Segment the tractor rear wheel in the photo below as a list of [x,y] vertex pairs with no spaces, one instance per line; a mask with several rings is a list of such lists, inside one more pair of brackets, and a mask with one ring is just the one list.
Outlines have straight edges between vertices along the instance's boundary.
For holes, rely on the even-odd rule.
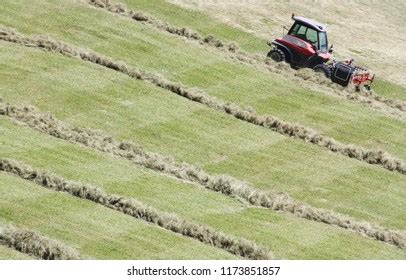
[[285,56],[284,52],[279,49],[275,49],[271,50],[268,54],[268,58],[269,57],[276,62],[280,62],[285,61]]
[[319,64],[317,65],[312,69],[316,72],[321,73],[323,73],[324,74],[326,78],[331,78],[331,73],[332,75],[330,67],[324,64]]

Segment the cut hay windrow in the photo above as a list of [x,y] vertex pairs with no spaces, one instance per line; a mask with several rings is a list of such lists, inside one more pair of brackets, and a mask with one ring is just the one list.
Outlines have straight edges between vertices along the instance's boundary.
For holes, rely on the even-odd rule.
[[128,9],[124,4],[114,4],[107,0],[89,0],[88,3],[94,6],[105,9],[110,12],[118,14],[132,19],[136,21],[146,23],[160,30],[163,30],[171,34],[183,37],[192,40],[197,41],[201,44],[224,49],[231,52],[237,52],[238,49],[235,43],[225,43],[211,35],[205,36],[202,35],[198,32],[190,29],[186,27],[178,27],[165,22],[146,14],[146,13],[140,11],[136,11]]
[[406,102],[405,102],[401,100],[393,99],[389,99],[381,96],[377,94],[374,90],[369,90],[371,91],[361,91],[361,95],[362,94],[367,97],[370,97],[377,101],[384,103],[389,106],[393,108],[396,108],[404,112],[406,112]]
[[40,235],[34,232],[16,228],[10,225],[0,225],[0,243],[23,253],[45,260],[79,260],[80,258],[79,254],[73,249],[59,242]]
[[35,47],[48,51],[60,53],[64,55],[97,64],[122,73],[133,78],[146,81],[159,87],[198,103],[205,105],[210,108],[226,113],[236,118],[258,126],[270,129],[288,137],[299,139],[329,150],[333,152],[390,170],[406,174],[406,164],[401,160],[396,158],[381,150],[366,149],[355,145],[341,143],[312,129],[296,124],[290,123],[269,115],[259,115],[251,110],[244,109],[233,103],[226,103],[197,89],[188,88],[180,84],[175,83],[154,74],[138,69],[130,67],[123,62],[117,62],[112,59],[91,51],[86,51],[49,38],[49,37],[24,36],[9,29],[0,29],[0,40],[11,42],[30,47]]
[[33,169],[33,168],[23,163],[13,160],[0,158],[0,171],[15,175],[23,179],[28,180],[46,188],[56,191],[68,193],[73,196],[91,201],[131,216],[137,219],[140,219],[165,229],[184,236],[192,238],[206,244],[219,248],[237,256],[249,259],[271,259],[272,257],[269,250],[255,244],[254,242],[237,238],[211,228],[207,226],[188,221],[175,215],[159,211],[134,199],[106,193],[101,189],[95,186],[82,184],[78,182],[70,181],[51,173]]
[[403,234],[351,218],[328,210],[315,208],[294,200],[284,193],[268,195],[263,192],[256,190],[247,184],[229,176],[214,176],[195,166],[184,163],[179,163],[168,157],[147,151],[142,147],[129,142],[120,142],[102,133],[82,128],[72,128],[68,125],[56,119],[50,114],[44,114],[32,107],[8,105],[0,102],[0,114],[5,116],[34,129],[61,139],[86,146],[106,153],[124,158],[138,165],[173,176],[182,180],[197,184],[213,191],[219,192],[228,196],[241,198],[247,201],[252,205],[278,211],[290,212],[298,217],[340,227],[402,248],[406,248],[406,238]]
[[316,88],[311,84],[316,84],[319,86],[325,86],[329,95],[342,97],[353,102],[359,103],[398,117],[405,117],[399,110],[406,113],[406,103],[403,101],[385,98],[372,91],[366,91],[354,92],[354,90],[341,87],[329,80],[307,69],[294,70],[286,64],[276,63],[270,59],[262,55],[250,54],[241,50],[235,42],[224,42],[211,35],[203,36],[198,32],[186,27],[178,27],[162,21],[143,12],[129,9],[123,4],[117,3],[113,3],[108,0],[89,0],[88,3],[94,6],[125,17],[130,18],[138,22],[144,23],[174,35],[182,37],[192,41],[195,41],[202,45],[213,47],[225,53],[230,57],[235,60],[258,67],[264,68],[273,73],[285,75],[289,73],[296,82],[309,86],[313,90],[320,91],[320,88]]

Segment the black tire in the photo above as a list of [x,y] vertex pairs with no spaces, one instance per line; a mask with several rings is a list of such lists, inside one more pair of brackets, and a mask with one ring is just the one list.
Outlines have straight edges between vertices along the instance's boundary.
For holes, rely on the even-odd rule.
[[286,59],[284,52],[279,49],[275,49],[271,50],[268,54],[268,58],[269,57],[276,62],[280,62],[285,61],[285,57]]
[[316,72],[322,73],[326,76],[325,77],[330,79],[332,74],[331,72],[332,72],[330,67],[324,64],[319,64],[315,66],[314,65],[313,70]]

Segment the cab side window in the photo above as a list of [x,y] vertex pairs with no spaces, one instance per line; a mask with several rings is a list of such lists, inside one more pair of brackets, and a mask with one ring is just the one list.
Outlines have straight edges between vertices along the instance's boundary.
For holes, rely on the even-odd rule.
[[306,35],[307,30],[308,28],[302,25],[300,25],[297,32],[297,35]]
[[312,44],[315,44],[318,48],[318,35],[316,30],[312,29],[300,24],[296,23],[295,25],[289,34],[299,38],[308,42]]
[[304,26],[297,23],[296,23],[294,27],[290,33],[289,35],[293,35],[304,40],[307,40],[306,35],[307,29],[308,28]]
[[318,45],[318,38],[317,31],[312,29],[308,28],[306,35],[307,40],[313,44]]

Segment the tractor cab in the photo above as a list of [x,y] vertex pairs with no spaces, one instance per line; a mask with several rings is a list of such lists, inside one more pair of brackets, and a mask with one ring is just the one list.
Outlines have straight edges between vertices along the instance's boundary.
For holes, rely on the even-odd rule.
[[314,49],[327,54],[327,34],[324,26],[320,24],[304,18],[302,17],[294,17],[295,21],[288,33],[288,34],[304,41],[311,44]]
[[332,49],[328,49],[328,40],[325,26],[315,21],[298,16],[292,15],[294,22],[286,35],[273,41],[272,43],[268,43],[273,49],[268,54],[269,57],[278,62],[283,60],[295,67],[307,67],[312,68],[317,65],[328,61],[331,57]]
[[374,79],[375,75],[363,68],[354,65],[353,59],[342,62],[337,62],[332,58],[333,46],[328,49],[328,43],[326,27],[318,22],[292,14],[292,18],[294,22],[287,34],[280,38],[278,38],[267,44],[272,47],[267,56],[278,63],[284,61],[288,63],[294,68],[310,68],[317,72],[321,72],[328,78],[334,82],[343,86],[347,86],[352,83],[358,91],[362,87],[369,89]]

